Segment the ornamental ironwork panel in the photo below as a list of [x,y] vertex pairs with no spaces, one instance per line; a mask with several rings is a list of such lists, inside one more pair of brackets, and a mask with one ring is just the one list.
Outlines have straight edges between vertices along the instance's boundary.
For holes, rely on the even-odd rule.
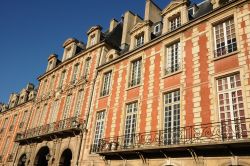
[[[137,133],[128,135],[123,135],[114,137],[104,138],[99,140],[99,144],[92,145],[91,152],[95,153],[99,153],[116,151],[139,149],[144,149],[158,147],[167,147],[186,146],[186,145],[190,146],[199,144],[200,145],[206,145],[218,143],[226,143],[235,142],[243,140],[249,140],[250,136],[250,130],[248,126],[250,125],[250,119],[244,119],[237,119],[230,121],[223,121],[215,123],[203,124],[176,128],[176,127],[170,129],[153,131],[141,133]],[[170,137],[166,136],[170,133],[175,133],[175,137]],[[131,139],[128,144],[128,140],[126,139]]]
[[78,117],[71,117],[73,118],[69,118],[65,119],[52,123],[41,126],[34,128],[29,129],[22,133],[17,133],[16,138],[16,142],[23,140],[29,139],[37,137],[46,136],[46,135],[59,133],[64,131],[68,131],[74,129],[80,129],[80,126],[83,130],[86,127],[85,122],[85,121]]

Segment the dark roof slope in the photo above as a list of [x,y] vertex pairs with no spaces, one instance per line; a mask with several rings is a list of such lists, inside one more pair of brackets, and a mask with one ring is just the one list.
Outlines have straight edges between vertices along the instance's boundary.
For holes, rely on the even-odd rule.
[[213,10],[213,6],[209,0],[204,1],[202,3],[198,4],[197,3],[198,8],[197,12],[191,17],[194,18],[194,19],[199,17],[203,15],[208,13]]
[[103,34],[104,36],[104,40],[109,44],[115,48],[115,49],[120,50],[120,48],[122,37],[123,26],[123,22],[121,22],[113,29],[114,30],[108,33],[109,32],[107,32]]

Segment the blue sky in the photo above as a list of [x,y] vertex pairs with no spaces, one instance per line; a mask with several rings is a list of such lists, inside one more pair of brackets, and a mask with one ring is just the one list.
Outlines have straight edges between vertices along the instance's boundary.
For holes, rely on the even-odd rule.
[[[52,53],[58,54],[60,59],[63,52],[62,45],[65,40],[70,37],[74,37],[86,43],[86,33],[91,26],[99,24],[106,30],[109,26],[109,23],[112,18],[119,20],[122,14],[128,10],[138,14],[143,17],[144,13],[145,0],[76,0],[72,1],[66,0],[44,0],[40,1],[30,0],[1,0],[0,11],[0,94],[0,102],[4,102],[7,103],[10,93],[15,92],[19,92],[29,82],[38,85],[37,77],[45,72],[47,64],[47,58]],[[163,9],[169,2],[169,0],[154,0]]]

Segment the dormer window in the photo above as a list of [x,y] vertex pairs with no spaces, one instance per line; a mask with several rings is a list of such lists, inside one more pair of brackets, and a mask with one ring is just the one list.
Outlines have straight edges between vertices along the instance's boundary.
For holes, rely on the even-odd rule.
[[51,70],[53,66],[52,65],[53,62],[51,61],[50,60],[48,70]]
[[194,7],[190,7],[192,8],[188,9],[188,13],[192,16],[194,15],[195,11]]
[[138,47],[144,44],[144,33],[139,34],[136,38],[136,47]]
[[155,25],[154,28],[154,34],[159,34],[161,31],[161,24],[159,23]]
[[70,47],[66,48],[65,52],[66,50],[65,55],[65,60],[69,59],[70,58],[70,54],[69,53],[71,49],[71,47]]
[[176,29],[181,26],[181,17],[179,13],[178,15],[174,16],[173,17],[169,19],[169,30],[172,31]]
[[90,46],[92,46],[96,44],[96,39],[95,35],[92,35],[90,38]]

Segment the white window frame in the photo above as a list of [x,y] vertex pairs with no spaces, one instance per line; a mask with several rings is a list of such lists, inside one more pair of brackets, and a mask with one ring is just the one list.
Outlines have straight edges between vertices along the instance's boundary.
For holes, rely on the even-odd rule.
[[[154,34],[159,34],[161,31],[161,23],[157,23],[154,27]],[[158,27],[158,32],[157,30]]]
[[83,98],[84,91],[82,90],[81,89],[78,93],[75,106],[74,117],[78,117],[80,115],[82,106]]
[[74,65],[74,67],[72,77],[72,83],[75,83],[77,79],[77,76],[79,68],[79,64],[78,63]]
[[169,30],[172,31],[180,27],[181,25],[181,16],[179,13],[178,15],[170,19],[169,20]]
[[63,71],[61,74],[58,86],[58,88],[62,88],[64,83],[64,80],[66,75],[66,71]]
[[217,86],[219,113],[219,118],[221,122],[222,136],[223,134],[224,139],[238,139],[243,137],[246,132],[244,129],[246,129],[245,118],[245,113],[243,95],[242,84],[240,79],[240,75],[239,73],[235,73],[235,74],[230,75],[217,79]]
[[84,66],[83,74],[83,78],[86,79],[88,78],[90,66],[90,62],[91,58],[89,57],[87,58],[86,58]]
[[69,118],[70,116],[70,111],[71,105],[72,95],[68,95],[66,98],[65,106],[64,109],[62,118],[63,120]]
[[144,33],[142,33],[140,34],[135,37],[135,42],[136,40],[135,44],[136,42],[136,47],[139,47],[143,45],[144,43]]
[[41,113],[39,120],[40,121],[39,124],[41,126],[45,124],[47,112],[48,112],[48,104],[45,104]]
[[131,63],[131,73],[129,87],[132,87],[140,84],[141,83],[142,67],[142,58],[138,58],[140,59],[133,60]]
[[[236,31],[235,26],[234,19],[232,16],[224,21],[217,24],[213,26],[214,40],[214,49],[215,47],[214,56],[216,58],[225,55],[232,52],[237,51],[237,46]],[[229,26],[226,25],[229,24]],[[228,42],[231,41],[231,43]]]
[[180,91],[179,89],[177,90],[171,91],[164,94],[164,144],[177,144],[179,143],[180,133]]
[[2,129],[3,131],[7,128],[8,124],[8,122],[9,118],[5,118],[3,122],[3,126]]
[[16,113],[13,117],[12,124],[11,123],[9,131],[13,131],[15,126],[16,126],[16,123],[18,116]]
[[58,108],[59,104],[59,100],[55,100],[52,107],[50,115],[50,123],[56,122],[57,117],[59,109]]
[[10,140],[10,136],[8,136],[5,141],[1,154],[4,155],[5,155],[8,149],[10,142],[11,138]]
[[135,140],[135,138],[134,138],[136,133],[137,121],[138,104],[138,101],[130,103],[129,102],[126,106],[126,116],[125,120],[124,135],[125,135],[124,142],[125,147],[132,146]]
[[38,107],[34,112],[33,116],[33,120],[32,124],[33,128],[36,126],[40,125],[39,124],[38,121],[39,123],[39,119],[41,112],[39,112],[40,108]]
[[49,90],[52,90],[52,87],[55,79],[55,75],[51,76],[49,88]]
[[21,119],[21,122],[19,124],[19,128],[22,128],[23,127],[25,122],[27,121],[28,115],[28,110],[25,110]]
[[106,112],[105,110],[101,111],[100,111],[96,113],[96,121],[95,130],[93,142],[92,152],[95,152],[99,150],[100,146],[101,146],[100,141],[102,139],[104,131],[105,120]]
[[177,72],[178,71],[181,69],[181,57],[182,59],[181,52],[181,45],[179,40],[178,42],[172,43],[172,44],[167,46],[166,51],[165,62],[166,60],[165,65],[166,63],[165,68],[166,66],[165,71],[165,75]]
[[102,87],[101,96],[105,96],[109,94],[111,81],[112,73],[112,71],[107,71],[109,72],[104,73],[103,78],[103,83]]

